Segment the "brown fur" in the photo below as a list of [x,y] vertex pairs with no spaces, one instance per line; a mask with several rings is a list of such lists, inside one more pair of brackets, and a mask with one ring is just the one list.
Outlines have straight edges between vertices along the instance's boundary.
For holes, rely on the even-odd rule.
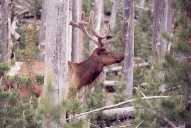
[[[96,48],[90,56],[85,60],[79,63],[68,62],[69,66],[69,79],[72,86],[72,88],[79,89],[80,89],[84,86],[86,86],[92,83],[99,75],[102,71],[104,66],[107,66],[112,64],[119,63],[123,60],[124,56],[123,54],[115,54],[111,52],[106,51],[105,48],[101,48],[103,47],[99,48]],[[30,88],[18,88],[19,94],[22,96],[28,96],[30,91],[38,97],[41,95],[42,91],[42,86],[32,85],[32,87]],[[40,74],[44,74],[44,63],[42,62],[36,62],[32,63],[32,76],[35,75]],[[15,88],[12,81],[8,80],[3,80],[4,84],[4,90],[8,90],[14,88]],[[19,71],[18,75],[26,74],[28,75],[29,70],[26,65],[26,62],[21,68]]]
[[6,77],[3,77],[1,82],[1,86],[2,85],[0,89],[5,90],[3,91],[16,90],[21,97],[31,96],[29,95],[33,94],[37,97],[41,97],[40,96],[42,92],[42,87],[41,85],[33,84],[29,86],[25,85],[20,85],[20,86],[15,83],[17,81],[7,79]]
[[73,88],[80,89],[84,86],[86,86],[92,83],[99,75],[102,71],[104,66],[107,66],[112,64],[119,63],[124,59],[124,55],[120,54],[115,54],[111,52],[106,51],[106,49],[104,48],[96,48],[93,52],[91,56],[87,59],[80,63],[78,63],[68,62],[69,66],[70,81]]

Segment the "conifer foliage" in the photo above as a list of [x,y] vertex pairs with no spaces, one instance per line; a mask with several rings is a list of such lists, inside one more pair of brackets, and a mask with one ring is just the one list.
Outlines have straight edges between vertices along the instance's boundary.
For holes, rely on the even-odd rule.
[[[79,0],[77,4],[75,0],[2,0],[0,3],[0,65],[0,128],[65,128],[191,128],[191,40],[191,0]],[[105,27],[109,28],[110,35],[105,39],[104,48],[116,52],[124,53],[125,59],[122,63],[112,65],[103,69],[103,73],[92,83],[86,87],[79,90],[67,88],[70,87],[68,61],[81,62],[89,57],[94,47],[91,46],[92,41],[80,30],[69,25],[70,21],[78,22],[86,28],[90,35],[105,35]],[[32,73],[33,63],[38,62],[44,65],[44,74],[38,75]],[[28,75],[19,75],[20,67],[16,64],[25,62],[29,71]],[[99,15],[95,14],[96,20],[89,24],[85,23],[92,19],[87,16],[93,15],[92,11],[96,11]],[[40,87],[41,96],[37,97],[33,91],[35,85]],[[10,70],[16,73],[14,76],[8,76]],[[97,27],[96,31],[90,30],[91,26]],[[112,26],[104,26],[109,24],[110,22]],[[70,95],[65,96],[68,91]],[[128,90],[128,82],[130,86]]]

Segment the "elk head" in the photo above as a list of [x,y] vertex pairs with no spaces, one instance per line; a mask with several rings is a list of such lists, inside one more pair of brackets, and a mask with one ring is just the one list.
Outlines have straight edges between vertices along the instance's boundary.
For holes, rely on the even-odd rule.
[[[81,22],[76,23],[72,21],[70,23],[71,26],[78,28],[90,38],[98,47],[95,49],[94,49],[92,54],[85,60],[79,63],[75,63],[71,62],[68,63],[69,65],[70,81],[73,87],[74,85],[75,87],[75,88],[79,89],[84,86],[91,84],[99,75],[103,70],[103,67],[106,66],[117,63],[119,63],[124,59],[124,55],[122,54],[116,54],[105,49],[104,44],[110,42],[108,41],[111,37],[109,34],[109,32],[103,36],[102,36],[96,32],[90,27],[92,27],[93,19],[91,14],[88,22],[84,21],[79,21]],[[108,27],[109,29],[109,24]]]
[[93,51],[92,56],[96,61],[102,64],[104,65],[102,66],[108,66],[112,64],[119,63],[123,60],[124,57],[123,54],[118,54],[108,51],[104,48],[100,47],[102,48],[97,48]]

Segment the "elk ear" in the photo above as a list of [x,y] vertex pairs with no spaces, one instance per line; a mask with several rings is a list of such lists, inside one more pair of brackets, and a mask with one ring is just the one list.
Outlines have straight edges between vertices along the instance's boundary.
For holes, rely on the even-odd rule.
[[106,51],[106,49],[102,48],[100,48],[97,52],[98,55],[102,55],[101,54]]
[[69,72],[72,72],[74,67],[74,64],[76,64],[70,61],[68,61],[68,66]]
[[70,71],[72,68],[72,62],[70,61],[68,61],[68,67]]
[[68,61],[68,68],[69,74],[72,73],[72,62],[70,61]]

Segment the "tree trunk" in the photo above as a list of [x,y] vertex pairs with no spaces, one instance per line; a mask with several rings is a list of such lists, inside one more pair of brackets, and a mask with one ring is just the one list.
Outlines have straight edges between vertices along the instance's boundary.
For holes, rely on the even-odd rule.
[[172,36],[169,34],[171,34],[173,26],[174,20],[174,10],[172,6],[172,4],[173,0],[154,0],[154,4],[153,21],[153,50],[155,54],[158,58],[160,60],[164,58],[164,57],[169,51],[170,42],[169,42],[165,39],[163,35]]
[[[72,30],[72,61],[77,62],[81,62],[79,61],[83,59],[83,46],[82,35],[81,31],[77,28],[73,27]],[[75,22],[79,22],[81,20],[82,6],[81,0],[73,0],[73,13],[72,17],[73,15],[72,20]]]
[[[53,107],[60,105],[63,100],[64,95],[67,93],[68,87],[68,61],[71,60],[71,26],[69,26],[70,19],[71,17],[69,16],[70,12],[70,0],[64,0],[56,1],[48,0],[44,0],[43,4],[44,4],[45,9],[44,7],[43,13],[45,18],[45,42],[46,46],[45,50],[45,85],[45,89],[43,89],[45,97],[49,97],[49,101]],[[43,127],[50,128],[56,128],[60,127],[56,122],[47,116],[45,115],[43,126]]]
[[126,80],[126,91],[127,97],[131,97],[133,94],[133,66],[134,48],[134,25],[133,21],[134,17],[134,0],[124,0],[124,34],[123,32],[125,47],[125,53],[124,72]]
[[[95,22],[95,23],[93,27],[96,32],[100,33],[101,29],[101,27],[103,16],[103,0],[93,0],[93,4],[92,2],[93,7],[92,8],[94,9],[92,9],[94,12],[95,18],[94,16]],[[96,46],[94,42],[90,41],[89,47],[90,45],[90,51],[92,52],[95,48]]]
[[8,52],[9,48],[9,23],[8,19],[9,15],[9,1],[7,0],[1,0],[0,5],[0,61],[3,62],[8,62],[8,61],[10,57],[8,53],[10,52]]
[[96,32],[100,32],[101,28],[101,25],[103,17],[103,0],[93,0],[93,10],[95,14],[95,26],[94,27]]
[[111,18],[110,22],[112,33],[114,31],[116,24],[117,15],[117,11],[118,1],[116,0],[112,0],[112,7]]
[[45,35],[46,31],[46,11],[45,13],[46,7],[45,0],[42,0],[42,9],[43,11],[41,13],[41,21],[40,28],[39,43],[40,55],[40,59],[44,61],[45,57],[45,40],[46,38],[45,37],[46,33]]
[[142,16],[144,12],[144,10],[145,0],[142,0],[140,3],[140,11],[139,16]]
[[[185,89],[185,110],[188,114],[189,113],[191,112],[191,97],[190,93],[191,89],[190,85],[187,85]],[[186,117],[185,124],[185,128],[191,128],[191,119],[189,116],[187,119]],[[191,83],[190,79],[189,82],[190,83]]]
[[[183,72],[186,74],[184,80],[186,84],[184,87],[184,99],[185,111],[186,113],[190,113],[191,111],[191,95],[190,93],[191,89],[190,84],[191,86],[191,72],[190,68],[188,69],[187,67],[186,70]],[[185,127],[186,128],[191,128],[191,118],[189,117],[188,117],[184,119]]]

